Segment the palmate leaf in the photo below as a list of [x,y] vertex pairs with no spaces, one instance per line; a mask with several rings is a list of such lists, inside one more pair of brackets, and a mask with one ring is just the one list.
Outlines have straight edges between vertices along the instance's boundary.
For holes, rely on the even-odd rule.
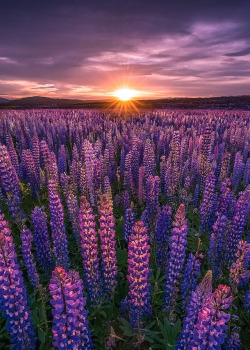
[[118,317],[120,318],[117,318],[120,323],[121,323],[120,328],[123,331],[123,335],[128,337],[132,337],[136,334],[135,333],[129,322],[124,318],[122,317]]
[[163,349],[170,350],[174,349],[174,347],[176,343],[177,338],[181,330],[181,321],[178,319],[174,325],[171,325],[168,319],[166,318],[165,317],[163,321],[158,320],[156,325],[157,325],[156,330],[146,329],[146,340],[151,344],[151,348],[154,349]]

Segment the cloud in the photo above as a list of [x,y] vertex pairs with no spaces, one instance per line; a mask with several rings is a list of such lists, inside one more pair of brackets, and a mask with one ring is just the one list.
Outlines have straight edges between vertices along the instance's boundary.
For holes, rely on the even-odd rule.
[[246,49],[236,52],[227,53],[226,56],[231,57],[245,56],[250,54],[250,48],[246,48]]
[[214,88],[214,93],[232,94],[247,93],[246,82],[249,77],[250,65],[246,57],[249,53],[250,41],[249,37],[250,25],[248,15],[250,8],[250,2],[240,0],[237,4],[233,0],[204,2],[177,0],[175,2],[131,0],[126,1],[116,0],[83,2],[55,1],[32,2],[28,0],[20,2],[14,0],[1,5],[0,20],[1,39],[0,44],[0,92],[10,96],[31,95],[35,93],[50,96],[86,98],[102,97],[124,84],[130,84],[139,91],[151,91],[158,96],[173,95],[184,96],[200,94],[204,96]]

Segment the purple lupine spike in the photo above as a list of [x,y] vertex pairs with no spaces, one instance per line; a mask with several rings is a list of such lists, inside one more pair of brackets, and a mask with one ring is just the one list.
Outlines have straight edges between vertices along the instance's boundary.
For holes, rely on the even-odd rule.
[[226,179],[222,184],[220,190],[221,193],[218,199],[217,206],[217,211],[221,214],[227,216],[228,218],[232,218],[235,207],[236,201],[235,197],[229,187],[231,184],[230,180],[228,179]]
[[229,232],[229,236],[227,248],[228,262],[228,263],[229,268],[234,260],[235,255],[237,251],[237,247],[240,240],[242,239],[247,221],[249,208],[250,192],[250,186],[248,186],[246,190],[244,192],[240,193],[240,196],[236,204],[234,214],[231,225],[231,228]]
[[165,272],[167,265],[167,264],[169,237],[171,225],[171,221],[172,209],[170,206],[163,206],[158,219],[157,224],[156,234],[157,254],[157,266],[161,268],[161,270]]
[[147,184],[146,205],[146,221],[151,241],[154,241],[155,239],[157,220],[159,212],[159,192],[160,178],[157,176],[153,177],[149,176],[147,180]]
[[145,176],[146,180],[149,176],[154,176],[155,174],[155,158],[154,147],[150,140],[148,139],[147,139],[145,144],[143,160],[143,164],[145,168]]
[[121,177],[124,177],[125,165],[125,161],[126,153],[123,147],[121,151],[120,167],[120,171]]
[[98,298],[100,295],[100,273],[99,269],[98,246],[97,242],[98,240],[97,233],[95,229],[95,216],[92,214],[93,210],[85,197],[81,197],[81,201],[79,213],[80,239],[81,237],[81,250],[83,262],[84,278],[89,298],[92,304],[98,302]]
[[72,230],[73,232],[77,243],[80,243],[79,228],[79,221],[78,217],[79,209],[77,198],[72,192],[70,192],[66,200],[69,214],[70,222],[71,220]]
[[87,180],[85,166],[81,164],[79,172],[79,190],[81,195],[86,196],[88,192],[88,189]]
[[244,307],[249,315],[250,313],[250,286],[249,286],[247,291],[246,292],[244,300]]
[[205,183],[205,187],[203,193],[203,198],[200,207],[201,228],[203,232],[208,230],[211,226],[212,222],[212,216],[215,206],[215,192],[214,194],[216,178],[213,174],[207,176]]
[[35,163],[36,173],[37,173],[37,177],[40,178],[40,154],[39,141],[36,135],[32,140],[31,145],[31,149],[33,157]]
[[92,349],[92,343],[89,330],[88,322],[86,318],[87,312],[85,309],[86,299],[82,295],[83,290],[82,283],[78,273],[74,271],[67,272],[61,267],[56,267],[52,274],[49,287],[51,296],[52,298],[50,302],[53,308],[52,312],[53,320],[53,325],[52,329],[53,335],[53,344],[58,350],[69,349]]
[[47,141],[42,140],[40,143],[40,150],[41,164],[43,169],[48,173],[48,168],[50,156],[50,151],[48,146],[46,142]]
[[123,184],[124,188],[129,188],[127,189],[131,190],[132,179],[132,175],[131,164],[132,156],[131,152],[128,152],[125,159],[125,165],[124,178],[124,182]]
[[207,301],[205,305],[199,313],[198,319],[195,325],[193,338],[190,344],[191,349],[208,349],[215,350],[220,349],[226,338],[227,337],[226,332],[228,328],[227,324],[230,319],[230,314],[223,311],[229,308],[233,300],[232,296],[228,296],[230,292],[230,287],[222,285],[219,285],[215,292],[211,296]]
[[166,280],[164,288],[164,310],[167,314],[174,309],[176,297],[176,289],[178,285],[185,259],[185,255],[187,240],[187,234],[188,230],[187,221],[185,218],[186,212],[184,204],[181,204],[176,212],[175,219],[173,223],[173,228],[171,231],[170,244],[169,246],[170,250],[167,269],[166,272]]
[[72,156],[72,160],[79,161],[79,155],[78,150],[76,144],[73,145]]
[[92,191],[94,190],[93,185],[94,170],[95,158],[93,148],[91,144],[88,140],[85,140],[84,143],[84,155],[86,174],[87,182],[89,194],[90,201],[92,206],[95,206],[94,192]]
[[53,181],[57,184],[59,183],[59,179],[57,163],[56,156],[54,152],[50,152],[49,156],[48,171],[48,179]]
[[132,143],[131,160],[131,171],[133,182],[134,187],[137,191],[138,186],[139,176],[139,157],[138,144],[138,140],[136,136],[134,135],[132,139]]
[[208,257],[211,264],[214,278],[217,280],[221,278],[223,274],[223,270],[226,264],[226,247],[225,243],[227,239],[227,227],[228,221],[226,216],[221,214],[217,213],[217,220],[213,226],[213,231],[210,237],[210,246],[208,254]]
[[200,156],[199,169],[202,179],[202,183],[203,183],[210,170],[209,159],[211,151],[211,129],[210,125],[207,125],[205,128],[204,133],[202,136],[201,146],[200,151]]
[[235,332],[234,332],[228,337],[230,338],[226,339],[224,346],[223,344],[223,349],[226,350],[238,350],[242,349],[242,346],[239,333]]
[[208,271],[202,281],[197,287],[195,291],[192,291],[190,298],[188,302],[187,310],[187,314],[185,318],[184,318],[182,330],[179,337],[175,350],[188,350],[191,340],[192,340],[194,327],[198,319],[199,313],[207,300],[212,294],[212,271]]
[[196,184],[193,196],[193,205],[196,209],[199,205],[199,196],[200,188],[199,184]]
[[69,177],[66,173],[62,173],[60,177],[60,183],[62,187],[64,197],[67,198],[70,191],[69,178]]
[[243,181],[244,186],[248,186],[246,185],[250,184],[250,158],[248,158],[246,162],[245,168],[244,172]]
[[0,308],[3,316],[7,321],[7,330],[10,334],[12,346],[13,349],[18,349],[23,350],[27,349],[34,350],[36,349],[36,338],[33,325],[31,319],[31,313],[28,304],[26,288],[24,284],[22,272],[18,263],[12,236],[8,224],[4,219],[4,215],[0,214],[0,274],[1,278],[0,289]]
[[30,282],[36,290],[39,286],[39,279],[33,253],[32,252],[32,245],[33,237],[31,232],[28,228],[24,227],[24,228],[21,232],[22,250],[22,254],[25,266],[27,270],[28,275]]
[[230,275],[229,280],[232,287],[232,291],[235,292],[237,291],[237,288],[241,288],[243,287],[249,282],[250,278],[250,272],[249,268],[250,258],[250,244],[245,241],[240,241],[238,245],[238,250],[236,254],[236,260],[232,265],[231,269],[230,270]]
[[127,208],[125,213],[124,220],[124,224],[123,235],[125,242],[127,242],[129,241],[129,237],[132,232],[132,229],[135,223],[135,216],[131,208]]
[[109,178],[110,177],[106,176],[104,177],[103,192],[105,194],[109,193],[108,192],[108,188],[111,187],[110,184]]
[[117,273],[117,263],[115,245],[115,232],[114,228],[115,224],[115,220],[113,214],[113,207],[112,202],[106,195],[102,195],[99,208],[99,219],[100,227],[99,231],[101,246],[101,259],[103,280],[105,292],[108,294],[112,294],[115,288],[117,283],[116,279]]
[[138,187],[139,185],[138,192],[138,197],[140,205],[142,205],[144,203],[145,199],[144,176],[145,178],[145,167],[143,166],[139,168],[139,182]]
[[126,191],[123,191],[122,196],[122,203],[123,211],[125,212],[128,207],[129,209],[130,205],[130,196],[128,192],[129,191],[124,190]]
[[21,199],[21,191],[18,177],[16,171],[11,162],[10,156],[7,150],[6,146],[0,144],[0,178],[2,186],[6,194],[7,198],[7,203],[11,214],[13,218],[16,222],[23,216],[23,214],[20,209]]
[[235,157],[235,161],[233,170],[232,185],[233,190],[236,192],[242,179],[244,172],[245,165],[243,161],[243,157],[241,154],[241,152],[238,152]]
[[70,271],[68,276],[72,279],[72,283],[75,285],[76,289],[77,299],[79,300],[78,311],[79,311],[78,316],[78,322],[77,324],[79,328],[80,336],[79,348],[82,349],[91,350],[93,349],[93,345],[91,337],[91,332],[89,328],[89,323],[87,319],[88,312],[85,308],[86,304],[86,298],[83,297],[83,285],[82,281],[79,276],[79,273],[75,271]]
[[172,138],[170,147],[171,149],[169,160],[170,163],[172,176],[171,177],[171,191],[170,189],[171,194],[174,194],[179,185],[180,179],[180,174],[181,176],[180,169],[181,166],[180,161],[180,136],[179,131],[175,131],[173,134],[173,138]]
[[110,141],[108,146],[109,156],[109,162],[108,173],[111,183],[112,183],[116,180],[117,166],[116,160],[115,157],[115,151],[114,146],[112,141]]
[[149,272],[149,258],[150,256],[149,251],[150,247],[148,243],[149,238],[148,237],[146,228],[142,222],[138,220],[133,228],[132,232],[129,238],[128,253],[128,274],[127,278],[129,282],[128,305],[129,306],[130,322],[132,327],[140,330],[142,318],[151,314],[150,295]]
[[54,263],[53,262],[51,249],[49,236],[47,224],[47,220],[46,215],[44,211],[44,207],[38,208],[40,207],[35,207],[31,214],[31,218],[34,229],[34,241],[36,248],[37,255],[38,261],[40,265],[45,272],[50,272],[53,268]]
[[194,256],[191,252],[189,255],[184,269],[183,277],[181,285],[181,293],[182,305],[182,309],[185,310],[187,306],[191,292],[195,290],[197,285],[197,278],[200,272],[201,265],[201,261],[199,260],[203,258],[203,255],[199,253],[199,251],[200,239],[199,241],[197,251],[195,255]]
[[6,141],[8,150],[11,160],[11,162],[15,169],[17,174],[20,175],[20,169],[19,165],[18,156],[15,148],[14,145],[12,137],[10,134],[7,134],[6,137]]
[[229,172],[230,161],[231,155],[229,152],[225,152],[223,155],[221,165],[220,175],[219,179],[219,183],[221,183],[225,181],[228,176]]
[[77,193],[78,185],[78,176],[79,178],[78,169],[79,169],[78,164],[75,160],[73,160],[70,167],[70,187],[72,192],[76,194]]
[[24,150],[22,154],[23,164],[23,170],[24,170],[30,184],[33,196],[36,198],[39,192],[40,186],[39,181],[39,177],[38,179],[37,174],[35,164],[33,157],[33,156],[30,150]]
[[58,167],[59,175],[60,175],[67,172],[67,156],[66,152],[65,147],[66,146],[62,145],[61,146],[58,153]]
[[49,181],[48,184],[49,199],[50,217],[50,224],[52,233],[53,245],[53,250],[56,260],[56,265],[61,266],[67,270],[69,269],[69,258],[68,245],[65,227],[64,222],[64,213],[62,204],[60,199],[56,191],[56,185],[54,181]]

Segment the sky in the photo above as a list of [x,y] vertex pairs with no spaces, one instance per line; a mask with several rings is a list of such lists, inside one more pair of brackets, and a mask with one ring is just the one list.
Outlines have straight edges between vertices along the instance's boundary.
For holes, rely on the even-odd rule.
[[242,95],[250,94],[250,1],[190,0],[161,1],[157,0],[91,0],[87,1],[61,0],[25,1],[0,0],[0,97],[15,98],[30,96],[42,96],[81,99],[103,99],[110,98],[115,90],[126,87],[136,90],[138,97],[146,98]]

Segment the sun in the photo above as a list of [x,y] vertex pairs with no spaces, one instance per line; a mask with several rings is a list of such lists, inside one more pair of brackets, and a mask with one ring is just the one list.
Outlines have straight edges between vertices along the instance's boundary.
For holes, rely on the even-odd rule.
[[132,99],[132,98],[136,96],[136,91],[128,88],[120,88],[122,89],[118,89],[114,92],[114,96],[118,98],[119,100],[124,101],[128,101]]

